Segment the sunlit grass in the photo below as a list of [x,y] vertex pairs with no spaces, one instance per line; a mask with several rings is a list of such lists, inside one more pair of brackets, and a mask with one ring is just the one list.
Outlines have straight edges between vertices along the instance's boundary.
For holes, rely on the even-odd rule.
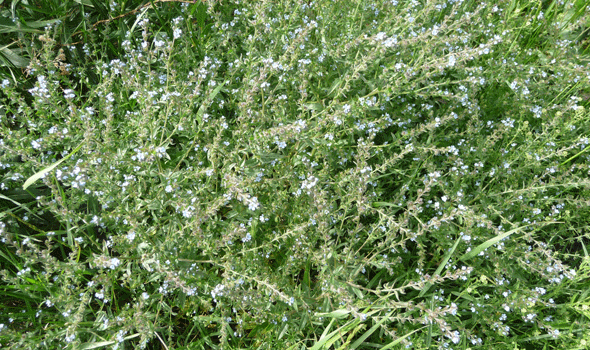
[[0,179],[1,345],[8,348],[131,349],[478,349],[584,349],[588,341],[588,266],[589,124],[588,7],[552,2],[505,1],[496,5],[472,1],[380,1],[316,2],[278,1],[205,3],[181,2],[47,2],[46,6],[19,5],[0,10],[9,21],[2,46],[19,49],[17,58],[1,49]]

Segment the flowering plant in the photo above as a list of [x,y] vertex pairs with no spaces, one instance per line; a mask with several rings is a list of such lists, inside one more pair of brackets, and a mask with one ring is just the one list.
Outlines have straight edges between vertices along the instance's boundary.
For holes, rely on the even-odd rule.
[[[13,39],[31,50],[20,82],[2,70],[0,161],[0,241],[1,281],[0,343],[10,348],[176,348],[180,349],[297,348],[480,348],[499,349],[556,347],[583,348],[588,340],[588,275],[587,237],[589,180],[588,135],[588,68],[579,23],[588,18],[587,7],[504,0],[496,5],[469,1],[281,1],[207,3],[155,1],[146,7],[134,1],[102,7],[79,4],[79,13],[52,3],[56,20],[42,35],[25,31]],[[63,34],[75,22],[93,28],[83,43],[70,42],[82,33]],[[28,7],[21,4],[14,10],[26,17]]]

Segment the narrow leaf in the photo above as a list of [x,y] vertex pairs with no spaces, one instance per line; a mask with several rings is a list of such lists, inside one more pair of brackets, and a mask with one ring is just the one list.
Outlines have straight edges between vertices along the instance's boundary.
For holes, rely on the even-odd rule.
[[224,81],[223,83],[219,84],[211,93],[208,97],[203,103],[200,107],[198,111],[196,116],[199,121],[201,122],[202,121],[202,117],[204,114],[207,108],[206,103],[207,105],[208,101],[212,101],[215,97],[221,90],[224,87],[225,83]]
[[327,335],[324,339],[320,339],[320,341],[309,350],[327,349],[331,347],[334,343],[340,339],[352,329],[360,323],[360,319],[354,319]]
[[[116,343],[116,341],[103,341],[101,342],[94,342],[82,344],[79,348],[79,349],[84,350],[100,348],[105,347],[112,345]],[[126,340],[129,340],[137,337],[141,335],[138,333],[123,338]]]
[[32,211],[27,207],[20,203],[4,195],[0,194],[0,199],[4,199],[10,201],[18,206],[23,209],[30,213],[30,214],[35,216],[39,218],[39,216]]
[[358,339],[351,345],[350,349],[355,349],[359,346],[373,333],[392,315],[394,311],[391,311],[388,315],[384,317],[366,332]]
[[[443,260],[435,272],[433,276],[434,277],[439,276],[444,267],[456,249],[458,245],[458,244],[461,240],[461,237],[458,237],[454,245],[453,246],[447,253],[444,257]],[[429,282],[428,281],[422,290],[419,295],[419,297],[421,297],[429,290],[432,285],[433,284]]]
[[31,185],[39,179],[43,177],[44,175],[52,170],[60,164],[69,158],[74,154],[83,146],[84,142],[84,140],[79,146],[66,156],[58,161],[40,171],[28,178],[25,182],[23,186],[24,191],[25,190]]
[[0,48],[0,57],[2,61],[2,66],[9,66],[11,65],[15,67],[21,68],[25,67],[29,64],[29,60],[26,58],[17,54],[16,52],[4,46]]
[[318,317],[331,318],[335,318],[339,319],[343,318],[347,315],[350,314],[350,311],[345,309],[341,309],[326,313],[316,313],[315,316]]
[[407,334],[402,337],[396,339],[396,340],[381,348],[380,350],[387,350],[391,348],[400,343],[400,342],[414,333],[415,333],[423,329],[428,326],[424,326],[411,332]]
[[520,230],[528,226],[530,226],[533,224],[528,224],[530,225],[525,225],[514,229],[492,238],[485,242],[481,244],[469,252],[460,257],[459,260],[465,261],[474,257],[489,247],[497,243],[503,239]]

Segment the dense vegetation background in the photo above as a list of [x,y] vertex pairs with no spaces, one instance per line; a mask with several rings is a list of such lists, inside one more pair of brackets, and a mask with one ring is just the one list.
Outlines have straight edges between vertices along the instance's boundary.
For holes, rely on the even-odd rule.
[[12,349],[435,349],[586,349],[589,341],[590,271],[587,247],[590,207],[590,124],[589,7],[585,1],[293,1],[176,1],[0,0],[0,308],[0,346]]

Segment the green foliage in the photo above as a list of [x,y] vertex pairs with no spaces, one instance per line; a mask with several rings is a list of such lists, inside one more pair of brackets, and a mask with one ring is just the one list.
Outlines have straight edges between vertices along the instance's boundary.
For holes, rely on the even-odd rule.
[[588,9],[581,3],[503,1],[495,5],[473,1],[272,1],[207,3],[175,1],[13,1],[2,9],[0,53],[0,207],[0,344],[6,348],[131,349],[273,349],[586,348],[588,337],[590,259],[587,252],[590,180],[587,31]]

